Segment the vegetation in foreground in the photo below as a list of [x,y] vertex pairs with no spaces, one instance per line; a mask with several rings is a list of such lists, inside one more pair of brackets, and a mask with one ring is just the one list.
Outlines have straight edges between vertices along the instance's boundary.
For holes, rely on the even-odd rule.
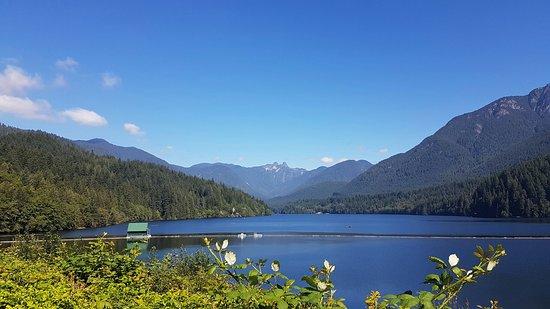
[[185,175],[157,165],[133,161],[124,161],[111,157],[101,157],[80,149],[67,140],[48,133],[33,131],[26,131],[0,125],[0,214],[0,233],[19,233],[64,230],[86,227],[94,227],[131,221],[142,221],[160,219],[180,219],[214,217],[265,215],[271,213],[265,204],[243,192],[209,181]]
[[550,217],[550,155],[546,155],[519,165],[515,167],[485,178],[406,192],[393,193],[374,195],[361,195],[350,197],[337,197],[321,200],[302,200],[287,205],[281,212],[286,213],[391,213],[445,215],[460,215],[484,217],[505,217],[545,218]]
[[[145,261],[138,259],[139,252],[136,248],[116,253],[112,244],[102,239],[89,244],[85,250],[51,239],[41,242],[27,239],[0,251],[0,308],[346,308],[345,301],[336,296],[336,288],[331,278],[336,267],[326,260],[320,267],[312,266],[309,275],[304,276],[300,285],[283,274],[284,266],[275,260],[270,263],[265,260],[254,261],[247,259],[238,264],[236,254],[228,249],[228,240],[213,244],[205,238],[206,251],[191,254],[171,254],[160,260],[155,258]],[[452,253],[446,260],[429,256],[437,271],[425,277],[425,282],[431,289],[415,293],[390,294],[382,297],[377,290],[366,296],[365,304],[368,309],[435,308],[452,308],[463,286],[477,282],[477,278],[490,273],[506,253],[502,246],[490,247],[486,251],[477,246],[474,254],[480,261],[470,269],[459,267],[459,257]],[[478,308],[499,308],[497,301],[491,301],[490,307]]]

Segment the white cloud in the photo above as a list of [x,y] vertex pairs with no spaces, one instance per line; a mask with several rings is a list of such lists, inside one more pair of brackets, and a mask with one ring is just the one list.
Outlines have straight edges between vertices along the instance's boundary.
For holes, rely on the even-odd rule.
[[121,83],[121,78],[111,73],[103,73],[101,77],[102,86],[106,88],[113,88],[117,86]]
[[[132,123],[124,123],[123,127],[126,132],[132,135],[139,136],[139,135],[143,135],[144,133],[139,126],[136,125]],[[167,149],[169,149],[168,147],[167,145]]]
[[23,98],[6,95],[0,95],[0,113],[10,114],[17,117],[26,119],[43,120],[54,120],[55,117],[50,104],[44,100],[38,100],[34,101],[28,98]]
[[331,166],[334,164],[349,160],[349,159],[345,157],[339,158],[341,159],[336,159],[332,157],[327,156],[323,156],[325,157],[320,158],[320,162],[325,165],[330,166]]
[[242,156],[241,155],[238,159],[239,162],[241,162],[245,161],[245,158]]
[[79,65],[79,64],[77,61],[70,57],[68,57],[62,60],[61,59],[56,61],[55,66],[59,69],[67,71],[75,71]]
[[19,67],[11,65],[7,65],[2,73],[0,71],[0,94],[12,95],[15,94],[24,94],[28,90],[37,89],[42,87],[42,81],[39,75],[31,75],[27,74],[24,70]]
[[63,74],[57,74],[53,82],[53,86],[56,87],[65,87],[67,86],[67,82]]
[[36,120],[51,121],[58,121],[67,118],[79,124],[91,126],[102,126],[107,124],[107,120],[103,117],[92,111],[80,108],[66,110],[60,113],[54,110],[48,101],[44,100],[33,100],[29,98],[16,97],[7,95],[0,95],[0,113],[9,114],[19,118]]
[[378,153],[383,155],[384,154],[388,153],[388,148],[382,148],[378,150]]
[[62,116],[66,117],[75,122],[83,125],[92,126],[102,126],[107,125],[107,120],[95,112],[81,108],[73,108],[75,109],[66,110],[61,113]]
[[[47,100],[34,100],[23,96],[28,90],[37,89],[43,87],[42,81],[39,75],[33,75],[27,74],[24,70],[19,67],[8,64],[0,74],[0,113],[9,114],[19,118],[50,121],[61,120],[67,118],[79,124],[91,126],[102,126],[107,124],[107,120],[93,111],[80,108],[69,109],[62,112],[55,111]],[[78,64],[71,57],[64,60],[59,60],[55,65],[68,69],[75,68]],[[55,86],[61,87],[66,85],[66,80],[62,74],[58,74],[52,83]]]
[[326,156],[320,159],[321,162],[325,164],[330,164],[334,163],[334,158]]
[[165,148],[170,151],[173,150],[173,146],[169,145],[168,144]]

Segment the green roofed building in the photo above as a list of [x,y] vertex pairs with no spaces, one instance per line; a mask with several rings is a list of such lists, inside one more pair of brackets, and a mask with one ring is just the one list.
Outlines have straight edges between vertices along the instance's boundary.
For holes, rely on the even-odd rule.
[[151,236],[149,230],[148,223],[146,222],[137,222],[135,223],[130,223],[128,224],[127,233],[127,239],[131,240],[138,239],[146,239],[150,237]]

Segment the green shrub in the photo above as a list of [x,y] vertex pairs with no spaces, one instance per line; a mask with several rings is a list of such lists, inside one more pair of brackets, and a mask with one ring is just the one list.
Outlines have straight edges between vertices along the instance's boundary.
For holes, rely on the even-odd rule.
[[[310,267],[310,274],[302,277],[303,286],[298,285],[282,273],[282,265],[277,261],[257,260],[246,259],[238,264],[236,254],[229,250],[228,240],[213,244],[205,238],[206,251],[190,255],[184,252],[168,255],[161,259],[153,258],[145,262],[138,259],[139,252],[135,249],[116,252],[112,243],[101,239],[84,246],[69,246],[54,239],[38,241],[29,235],[10,248],[0,250],[0,308],[346,308],[344,300],[337,298],[331,277],[336,267],[326,260],[321,267]],[[439,272],[425,276],[425,283],[431,286],[430,291],[381,296],[376,290],[364,300],[368,309],[421,308],[449,308],[460,292],[464,285],[474,283],[478,277],[490,273],[505,253],[501,246],[489,247],[486,251],[479,246],[474,253],[480,262],[470,269],[460,268],[457,255],[449,255],[448,262],[436,257],[429,257]],[[499,309],[498,302],[491,301],[490,309]]]

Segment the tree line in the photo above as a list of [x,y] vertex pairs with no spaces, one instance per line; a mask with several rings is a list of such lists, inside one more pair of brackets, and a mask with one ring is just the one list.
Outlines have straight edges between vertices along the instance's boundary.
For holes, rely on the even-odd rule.
[[343,214],[368,213],[412,214],[435,215],[459,215],[483,217],[518,217],[539,218],[550,217],[550,155],[546,155],[536,159],[528,161],[488,177],[473,179],[466,181],[409,191],[374,195],[339,196],[335,195],[331,198],[319,200],[302,200],[289,204],[283,208],[282,213],[339,213]]
[[80,149],[67,140],[48,133],[36,131],[26,131],[0,125],[0,214],[0,233],[38,232],[100,226],[138,220],[203,218],[210,217],[265,215],[271,212],[263,202],[240,191],[214,182],[182,174],[154,164],[131,161],[124,161],[111,157],[100,157]]

